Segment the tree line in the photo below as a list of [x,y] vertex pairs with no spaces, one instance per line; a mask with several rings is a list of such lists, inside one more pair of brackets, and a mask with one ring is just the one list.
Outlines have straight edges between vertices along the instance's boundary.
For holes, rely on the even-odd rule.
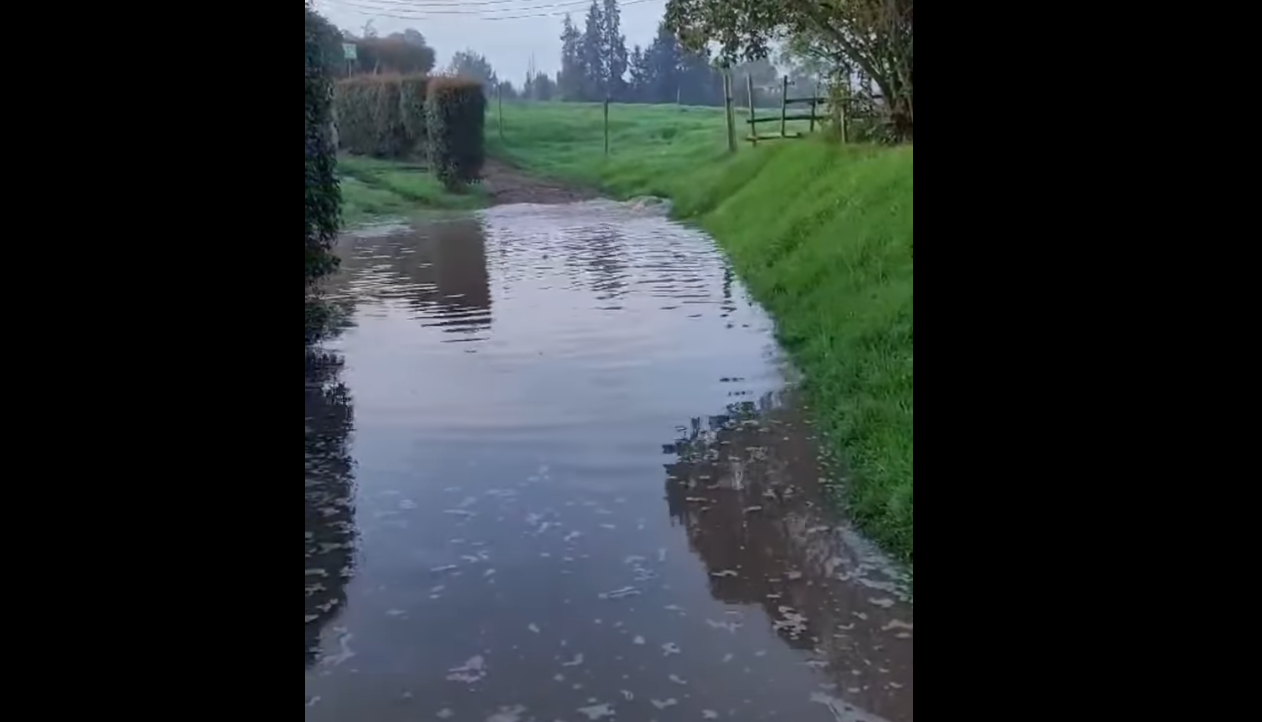
[[528,77],[527,88],[541,87],[551,92],[547,98],[538,92],[523,93],[527,98],[596,101],[608,98],[616,101],[715,105],[723,103],[721,67],[731,69],[738,102],[745,100],[740,88],[748,77],[765,97],[753,99],[759,105],[775,93],[776,70],[767,60],[778,48],[780,61],[790,67],[790,79],[798,88],[823,80],[834,100],[876,121],[882,139],[909,142],[913,136],[913,0],[668,0],[665,15],[650,46],[628,50],[620,28],[620,10],[617,0],[592,0],[580,31],[568,14],[563,23],[561,69],[554,82]]
[[[563,18],[560,70],[553,77],[529,67],[520,88],[507,80],[497,79],[493,85],[503,97],[545,101],[599,102],[606,99],[628,103],[671,103],[718,106],[724,103],[722,72],[704,50],[690,50],[684,46],[663,18],[652,41],[646,46],[635,44],[629,50],[621,28],[621,10],[618,0],[593,0],[582,19],[580,28],[568,12]],[[748,76],[755,88],[755,102],[768,103],[779,78],[779,71],[766,57],[739,61],[731,64],[738,104],[746,102],[745,81]],[[791,81],[804,86],[818,80],[807,67],[791,64]]]
[[[457,52],[446,72],[478,79],[487,90],[508,99],[597,102],[608,99],[618,102],[722,105],[722,67],[730,69],[737,104],[747,103],[746,79],[753,81],[756,105],[778,103],[779,71],[769,60],[774,51],[800,96],[819,82],[855,113],[881,118],[885,136],[892,140],[912,139],[912,0],[671,0],[650,44],[628,47],[622,30],[619,0],[592,0],[579,23],[568,13],[562,23],[560,70],[554,75],[538,72],[531,66],[520,84],[498,75],[484,56],[472,50]],[[435,54],[418,31],[410,29],[381,38],[366,24],[360,37],[331,28],[325,34],[334,78],[350,73],[432,72]],[[341,42],[354,42],[358,47],[358,60],[348,64],[340,55]]]
[[593,0],[587,11],[581,32],[568,14],[564,17],[561,38],[561,67],[555,82],[557,99],[571,101],[601,101],[607,98],[616,102],[669,103],[676,102],[693,105],[714,105],[723,103],[722,78],[704,54],[686,51],[663,23],[659,24],[658,32],[648,47],[634,46],[629,51],[620,28],[621,10],[617,0]]

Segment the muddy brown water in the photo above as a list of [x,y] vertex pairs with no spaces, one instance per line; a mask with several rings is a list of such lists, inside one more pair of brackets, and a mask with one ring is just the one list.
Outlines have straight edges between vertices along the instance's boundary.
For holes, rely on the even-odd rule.
[[491,722],[719,719],[865,722],[912,720],[912,610],[887,562],[846,525],[823,511],[815,435],[792,400],[790,373],[773,339],[771,320],[750,298],[707,236],[653,214],[606,201],[556,206],[511,205],[422,225],[378,227],[342,240],[343,269],[329,284],[329,297],[347,310],[347,327],[306,359],[306,719],[312,722],[453,719]]

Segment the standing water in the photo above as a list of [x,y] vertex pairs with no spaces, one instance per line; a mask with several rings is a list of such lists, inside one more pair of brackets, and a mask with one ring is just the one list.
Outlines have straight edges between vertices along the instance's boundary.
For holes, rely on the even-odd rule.
[[602,201],[560,206],[515,205],[414,227],[384,227],[342,240],[343,269],[329,283],[329,294],[349,310],[347,328],[306,361],[306,719],[312,722],[451,719],[493,722],[716,719],[867,722],[912,720],[912,611],[881,556],[823,510],[816,442],[785,389],[787,372],[766,314],[751,302],[710,238],[652,213]]

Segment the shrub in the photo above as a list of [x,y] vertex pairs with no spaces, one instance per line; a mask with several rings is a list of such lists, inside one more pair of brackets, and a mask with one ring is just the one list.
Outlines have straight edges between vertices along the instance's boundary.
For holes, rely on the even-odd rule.
[[360,76],[339,81],[336,85],[335,103],[340,145],[353,153],[387,158],[398,157],[408,150],[410,145],[404,125],[400,100],[400,78],[396,76]]
[[481,84],[469,79],[454,77],[436,77],[429,80],[426,108],[426,121],[430,167],[448,189],[457,189],[465,184],[479,179],[484,159],[484,132],[486,101]]
[[305,279],[308,290],[315,280],[336,268],[336,259],[330,251],[340,223],[340,192],[335,174],[336,152],[332,142],[331,83],[321,41],[321,19],[308,5],[306,9],[305,131]]
[[408,75],[400,78],[400,98],[401,112],[408,150],[424,152],[427,140],[425,112],[425,104],[427,93],[428,77],[424,75]]

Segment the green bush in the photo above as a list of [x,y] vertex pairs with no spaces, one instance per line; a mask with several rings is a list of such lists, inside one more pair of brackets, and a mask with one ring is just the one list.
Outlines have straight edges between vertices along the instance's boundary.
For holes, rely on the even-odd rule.
[[310,289],[314,281],[336,268],[336,259],[330,251],[339,227],[341,197],[335,173],[336,156],[332,141],[331,82],[321,40],[322,18],[307,5],[306,12],[305,130],[305,266],[306,289]]
[[425,105],[429,76],[421,75],[407,75],[400,78],[400,102],[401,112],[408,150],[424,153],[427,140],[425,110]]
[[479,179],[484,160],[484,132],[486,100],[481,83],[469,79],[454,77],[436,77],[429,81],[426,108],[426,121],[430,167],[448,189],[457,189],[465,184]]
[[375,75],[371,76],[358,76],[340,81],[336,84],[335,103],[340,144],[350,152],[384,158],[400,157],[410,149],[400,101],[400,76]]

